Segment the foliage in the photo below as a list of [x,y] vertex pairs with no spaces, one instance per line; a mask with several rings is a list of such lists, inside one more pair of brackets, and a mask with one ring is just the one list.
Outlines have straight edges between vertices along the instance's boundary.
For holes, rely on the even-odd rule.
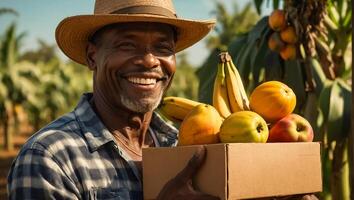
[[217,68],[217,55],[229,45],[231,41],[245,39],[245,33],[249,31],[259,18],[257,14],[251,9],[251,5],[247,4],[240,12],[235,1],[234,4],[234,12],[228,12],[224,4],[220,2],[216,2],[216,8],[214,12],[217,17],[218,23],[215,33],[208,38],[207,44],[211,49],[210,55],[198,69],[196,73],[199,79],[200,85],[199,84],[198,97],[199,101],[211,104],[211,99],[212,87],[214,79],[216,74]]
[[219,49],[224,49],[231,41],[235,36],[245,33],[255,24],[259,17],[252,9],[252,4],[248,3],[243,10],[240,11],[238,4],[235,2],[233,2],[233,11],[229,12],[222,2],[219,1],[215,1],[215,10],[211,12],[216,16],[217,24],[214,30],[214,34],[211,34],[207,40],[207,47],[210,49],[218,48]]
[[39,49],[26,52],[22,55],[18,54],[21,46],[21,39],[26,35],[22,34],[17,35],[15,22],[6,29],[5,34],[0,37],[0,116],[1,126],[5,135],[5,147],[10,150],[14,147],[11,140],[13,134],[18,132],[19,125],[18,115],[23,113],[18,113],[18,110],[26,112],[30,122],[36,131],[41,126],[53,120],[62,114],[72,109],[83,92],[91,90],[91,72],[84,67],[70,62],[66,63],[62,62],[56,55],[56,49],[53,45],[49,45],[40,40],[40,45]]
[[[321,194],[322,198],[331,199],[349,199],[348,160],[348,136],[351,129],[350,123],[351,115],[351,98],[352,94],[351,87],[352,61],[351,42],[352,38],[351,15],[351,1],[340,0],[316,1],[295,1],[287,0],[282,6],[277,0],[273,3],[274,8],[282,8],[286,11],[288,22],[296,28],[299,38],[297,59],[285,61],[277,53],[270,50],[267,45],[268,38],[273,31],[268,26],[268,17],[263,18],[247,33],[241,37],[237,37],[228,45],[228,49],[241,75],[249,93],[263,81],[274,80],[282,81],[292,88],[297,96],[297,106],[295,112],[301,114],[311,122],[316,134],[315,141],[322,141],[323,149],[322,158],[323,168],[324,190]],[[200,71],[200,97],[202,101],[210,102],[212,91],[205,88],[212,88],[212,81],[204,77],[215,77],[216,52],[212,52]],[[264,1],[255,0],[258,11]]]
[[196,68],[194,67],[188,62],[186,53],[180,53],[177,57],[177,66],[173,81],[171,85],[166,94],[166,96],[174,96],[183,97],[194,100],[197,100],[198,96],[198,89],[199,83],[196,74],[195,75]]

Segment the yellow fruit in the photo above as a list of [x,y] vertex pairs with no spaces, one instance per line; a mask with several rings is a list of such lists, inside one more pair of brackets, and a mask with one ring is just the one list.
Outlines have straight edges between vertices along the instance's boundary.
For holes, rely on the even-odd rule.
[[260,115],[268,122],[273,122],[278,120],[293,112],[296,105],[296,97],[292,89],[285,84],[278,81],[269,81],[262,84],[255,88],[250,97],[250,106],[252,111],[254,111]]
[[219,137],[218,135],[223,119],[219,114],[217,110],[213,106],[206,104],[199,104],[190,111],[187,115],[181,124],[179,131],[179,136],[178,145],[181,146],[185,145],[206,144],[211,144],[219,142]]
[[225,63],[220,60],[220,61],[217,67],[218,67],[216,76],[214,81],[213,90],[213,95],[212,104],[223,118],[225,118],[231,114],[230,105],[228,97],[226,82],[225,77]]
[[283,30],[280,32],[280,36],[283,41],[290,44],[295,44],[297,42],[298,38],[295,31],[294,27],[290,26],[287,27]]
[[267,125],[265,121],[261,116],[254,112],[250,111],[240,111],[230,115],[229,117],[225,119],[221,126],[219,135],[221,142],[226,143],[244,143],[249,142],[260,143],[264,143],[268,140],[269,132]]
[[280,52],[286,45],[282,40],[280,37],[279,33],[278,32],[274,32],[269,38],[268,41],[268,45],[269,49],[274,50],[272,51]]
[[280,56],[281,56],[283,60],[288,60],[295,59],[296,57],[296,49],[295,45],[289,44],[285,46],[285,48],[280,51]]
[[159,109],[160,113],[168,119],[174,122],[178,122],[182,121],[187,114],[192,110],[192,108],[201,103],[199,102],[188,99],[180,97],[170,96],[163,98],[162,102],[159,107]]
[[232,112],[236,112],[244,110],[249,110],[249,102],[247,94],[243,84],[242,79],[239,73],[230,56],[227,54],[229,58],[227,62],[225,63],[226,65],[226,73],[225,71],[226,77],[226,82],[230,106]]
[[287,23],[286,20],[285,13],[281,10],[274,10],[269,17],[268,22],[269,26],[275,31],[279,31],[285,28]]

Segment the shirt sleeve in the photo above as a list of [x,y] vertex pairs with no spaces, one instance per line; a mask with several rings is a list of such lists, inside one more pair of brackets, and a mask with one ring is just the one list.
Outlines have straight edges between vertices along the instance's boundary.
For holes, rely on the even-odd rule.
[[19,199],[23,200],[32,199],[80,199],[79,191],[72,180],[65,174],[59,164],[51,154],[44,150],[32,149],[27,149],[19,154],[19,155],[13,163],[8,176],[8,191],[9,199]]

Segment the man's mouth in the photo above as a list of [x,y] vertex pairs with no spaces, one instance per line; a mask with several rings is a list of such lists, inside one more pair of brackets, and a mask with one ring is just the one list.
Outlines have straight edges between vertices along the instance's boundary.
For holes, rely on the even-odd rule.
[[128,77],[127,80],[132,83],[136,84],[147,85],[152,85],[157,84],[155,83],[159,80],[155,78],[146,78],[132,77]]

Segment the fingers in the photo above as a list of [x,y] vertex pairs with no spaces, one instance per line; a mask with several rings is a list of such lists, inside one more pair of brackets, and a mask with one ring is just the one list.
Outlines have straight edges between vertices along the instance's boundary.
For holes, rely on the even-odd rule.
[[202,164],[205,159],[206,154],[206,150],[205,146],[198,146],[198,147],[192,158],[189,161],[187,165],[176,177],[176,178],[181,180],[182,182],[186,182],[194,176]]
[[318,200],[318,199],[315,195],[311,194],[312,195],[306,195],[301,198],[301,200]]

